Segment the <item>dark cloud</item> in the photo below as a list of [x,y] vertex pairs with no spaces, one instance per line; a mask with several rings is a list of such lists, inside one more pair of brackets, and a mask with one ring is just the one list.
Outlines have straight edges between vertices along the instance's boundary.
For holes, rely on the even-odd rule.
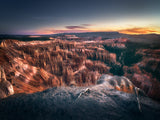
[[64,26],[68,29],[86,29],[86,27],[82,26]]
[[92,24],[80,24],[83,26],[92,26]]

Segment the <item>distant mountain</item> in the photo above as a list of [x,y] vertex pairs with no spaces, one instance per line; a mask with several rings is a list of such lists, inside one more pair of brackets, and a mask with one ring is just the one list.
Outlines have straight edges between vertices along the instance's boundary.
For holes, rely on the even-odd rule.
[[41,37],[35,37],[31,38],[30,35],[11,35],[3,34],[5,35],[0,35],[0,41],[6,39],[15,39],[23,41],[41,40],[48,40],[50,36],[51,37],[55,37],[67,35],[74,35],[81,38],[87,38],[102,37],[102,40],[108,39],[123,38],[127,38],[133,42],[150,43],[156,43],[160,44],[160,35],[158,34],[149,34],[133,35],[125,34],[117,32],[87,32],[85,33],[63,33],[57,34],[45,35],[41,35]]
[[158,34],[143,34],[141,35],[130,35],[131,40],[136,42],[140,42],[153,43],[160,43],[160,35]]
[[108,39],[123,38],[127,38],[133,42],[137,42],[148,43],[160,43],[160,35],[158,34],[149,34],[133,35],[125,34],[117,32],[87,32],[85,33],[64,33],[51,35],[51,36],[55,36],[70,35],[76,35],[78,37],[102,37],[102,39]]
[[69,35],[76,35],[78,37],[100,37],[108,39],[114,38],[125,37],[127,36],[124,34],[122,34],[118,32],[87,32],[85,33],[68,33],[54,34],[52,35],[54,36]]

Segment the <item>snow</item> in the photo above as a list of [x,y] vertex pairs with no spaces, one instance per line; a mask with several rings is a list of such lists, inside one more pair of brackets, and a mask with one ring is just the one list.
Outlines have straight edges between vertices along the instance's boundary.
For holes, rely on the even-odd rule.
[[56,87],[45,90],[45,91],[32,94],[20,94],[14,95],[4,99],[0,100],[0,120],[55,120],[83,120],[120,120],[118,119],[127,120],[152,120],[150,119],[158,120],[160,116],[160,104],[156,102],[145,96],[141,95],[139,98],[141,105],[142,112],[140,112],[137,104],[136,95],[134,94],[130,94],[122,92],[112,89],[108,89],[105,82],[97,85],[85,87]]

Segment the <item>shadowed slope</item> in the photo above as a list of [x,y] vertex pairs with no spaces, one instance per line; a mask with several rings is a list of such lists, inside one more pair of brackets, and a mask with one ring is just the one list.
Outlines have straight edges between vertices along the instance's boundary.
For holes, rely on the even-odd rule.
[[25,95],[18,95],[11,96],[5,99],[0,101],[0,120],[9,120],[14,119],[21,120],[19,119],[28,120],[41,120],[45,119],[50,120],[56,119],[67,120],[79,120],[83,119],[88,120],[117,120],[121,119],[126,120],[130,119],[131,120],[143,120],[141,119],[149,120],[151,119],[158,120],[160,116],[160,105],[148,98],[143,96],[139,96],[141,104],[142,112],[139,111],[137,104],[136,96],[134,94],[130,94],[114,90],[115,89],[108,89],[107,85],[103,83],[98,85],[87,87],[89,88],[83,87],[65,87],[53,88],[37,93]]

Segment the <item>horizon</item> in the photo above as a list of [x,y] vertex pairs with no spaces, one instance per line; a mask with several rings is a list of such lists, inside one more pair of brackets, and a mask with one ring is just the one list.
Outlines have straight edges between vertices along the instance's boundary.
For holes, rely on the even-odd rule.
[[11,35],[16,36],[42,36],[53,35],[57,35],[60,34],[58,35],[63,34],[77,34],[90,33],[115,33],[129,35],[160,35],[160,33],[145,33],[143,34],[139,33],[135,33],[131,34],[123,33],[116,31],[95,31],[93,32],[68,32],[60,33],[46,34],[1,34],[0,32],[0,36],[3,35],[7,35],[11,36],[9,35],[13,36]]

